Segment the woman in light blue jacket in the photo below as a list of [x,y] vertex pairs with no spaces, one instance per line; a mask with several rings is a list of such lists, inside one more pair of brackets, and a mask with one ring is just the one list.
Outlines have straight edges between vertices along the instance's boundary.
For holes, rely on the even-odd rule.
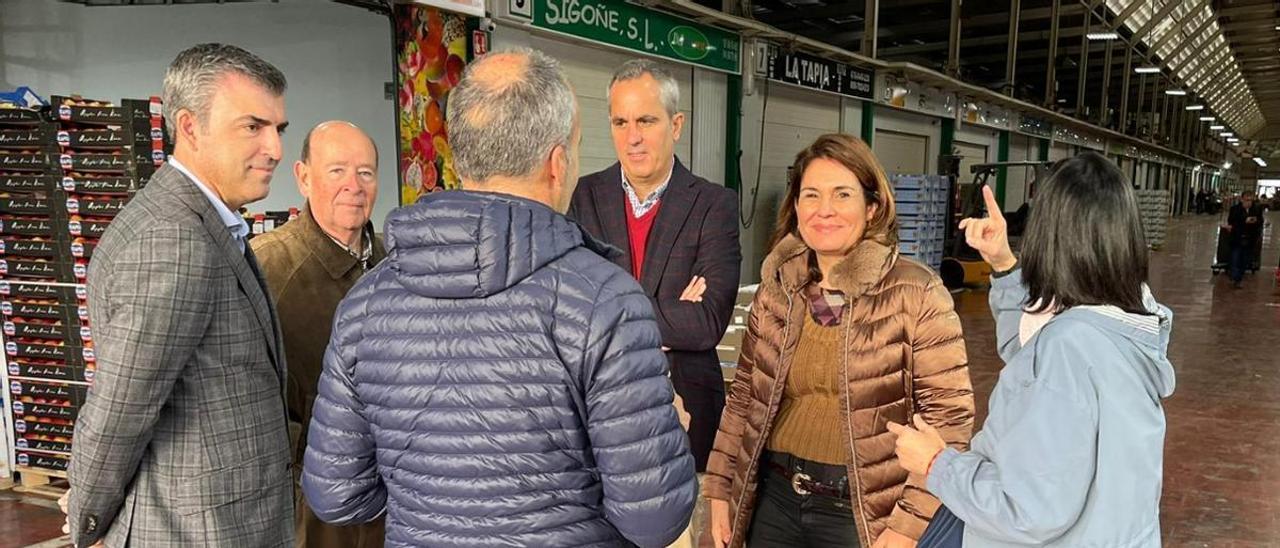
[[983,190],[990,215],[984,219],[967,219],[961,226],[969,243],[995,268],[989,302],[996,321],[999,353],[1006,365],[991,396],[989,417],[967,453],[947,448],[934,429],[917,417],[913,427],[893,425],[900,464],[910,472],[927,476],[927,487],[943,504],[918,547],[986,547],[1031,546],[1111,548],[1159,547],[1161,543],[1159,520],[1165,422],[1161,401],[1173,393],[1174,371],[1166,356],[1173,315],[1155,301],[1146,285],[1148,270],[1147,250],[1136,196],[1118,168],[1100,154],[1086,153],[1062,163],[1035,201],[1019,261],[1010,250],[1003,216],[989,188]]

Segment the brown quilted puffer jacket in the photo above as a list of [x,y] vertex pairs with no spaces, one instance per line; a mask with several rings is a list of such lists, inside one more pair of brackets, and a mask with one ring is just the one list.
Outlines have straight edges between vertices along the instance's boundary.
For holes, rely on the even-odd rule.
[[[911,538],[919,538],[940,503],[924,489],[923,477],[909,476],[896,462],[894,437],[885,427],[886,422],[908,423],[914,410],[936,427],[951,446],[966,450],[973,426],[974,404],[959,316],[954,311],[952,298],[935,273],[918,263],[897,257],[897,250],[865,239],[831,273],[831,283],[845,294],[847,303],[841,325],[845,330],[841,402],[847,412],[831,419],[849,445],[848,477],[862,546],[870,546],[887,526]],[[707,497],[730,501],[733,537],[729,547],[742,547],[752,519],[760,460],[782,401],[785,384],[809,302],[803,291],[809,282],[808,249],[796,236],[787,236],[764,261],[760,286],[751,308],[748,331],[708,467],[705,485]]]

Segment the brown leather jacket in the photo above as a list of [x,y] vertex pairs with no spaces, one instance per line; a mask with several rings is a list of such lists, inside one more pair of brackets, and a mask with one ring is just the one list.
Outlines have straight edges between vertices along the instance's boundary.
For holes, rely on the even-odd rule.
[[[886,527],[918,539],[939,504],[924,488],[923,478],[911,476],[896,464],[895,438],[884,425],[889,421],[908,423],[913,410],[937,428],[951,446],[966,449],[973,426],[974,405],[961,326],[950,295],[934,272],[910,260],[897,258],[897,250],[866,239],[832,269],[831,283],[844,293],[848,303],[842,320],[847,348],[843,355],[841,402],[846,412],[831,419],[850,444],[849,483],[862,546],[870,546]],[[741,547],[751,523],[761,455],[777,415],[808,302],[803,289],[809,284],[808,248],[794,235],[781,241],[764,261],[760,287],[752,305],[748,330],[704,482],[707,497],[730,501],[733,537],[729,547]]]

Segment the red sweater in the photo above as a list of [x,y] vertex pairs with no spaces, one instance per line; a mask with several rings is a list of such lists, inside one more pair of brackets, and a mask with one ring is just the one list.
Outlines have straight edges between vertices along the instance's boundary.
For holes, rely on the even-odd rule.
[[661,205],[660,201],[640,218],[636,218],[630,200],[624,200],[626,218],[633,275],[637,280],[641,279],[647,241],[656,217]]

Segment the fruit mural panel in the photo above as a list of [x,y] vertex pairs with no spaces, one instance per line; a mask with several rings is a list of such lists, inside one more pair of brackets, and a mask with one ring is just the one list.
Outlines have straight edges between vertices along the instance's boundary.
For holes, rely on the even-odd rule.
[[445,120],[448,93],[459,81],[467,61],[468,17],[426,6],[402,4],[396,7],[397,33],[397,56],[400,86],[398,94],[400,139],[400,205],[410,204],[426,193],[459,187],[460,182],[452,167],[452,155]]

